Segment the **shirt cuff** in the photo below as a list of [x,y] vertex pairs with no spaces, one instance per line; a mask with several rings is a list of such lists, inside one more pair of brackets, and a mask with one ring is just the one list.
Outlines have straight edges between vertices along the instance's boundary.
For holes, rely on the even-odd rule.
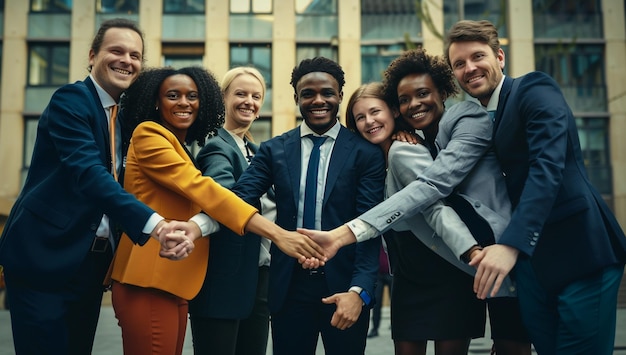
[[158,224],[161,220],[165,219],[157,213],[156,212],[151,215],[149,219],[146,223],[142,231],[143,234],[151,235],[154,230]]
[[200,227],[201,231],[203,237],[206,237],[219,231],[220,227],[219,223],[205,213],[198,213],[189,219],[189,221],[193,221]]
[[368,223],[359,219],[354,219],[346,224],[355,236],[358,243],[367,240],[377,237],[379,234],[378,230]]

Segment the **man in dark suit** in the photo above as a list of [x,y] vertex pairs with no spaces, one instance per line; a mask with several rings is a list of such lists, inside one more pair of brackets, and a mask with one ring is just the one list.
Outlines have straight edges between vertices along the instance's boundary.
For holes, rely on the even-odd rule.
[[[89,53],[90,76],[83,81],[65,85],[55,92],[39,121],[31,165],[23,188],[9,216],[0,241],[0,262],[4,267],[8,294],[11,298],[11,320],[16,354],[90,354],[102,300],[104,278],[112,258],[114,221],[137,243],[144,244],[151,235],[157,239],[160,231],[168,231],[169,227],[162,217],[124,191],[112,174],[118,170],[111,153],[108,119],[121,94],[136,78],[143,66],[143,35],[134,22],[121,19],[104,21],[93,41]],[[175,259],[185,256],[194,246],[182,235],[174,242],[179,243],[180,253],[162,250],[161,255]],[[188,223],[187,233],[201,232]],[[162,232],[162,244],[167,240]]]
[[[250,203],[255,203],[274,184],[277,212],[276,223],[286,229],[293,230],[301,226],[325,230],[335,228],[377,204],[383,199],[385,164],[381,150],[356,136],[338,122],[337,115],[343,95],[344,73],[338,64],[326,58],[304,59],[293,71],[291,83],[294,89],[294,97],[304,120],[300,126],[262,144],[250,166],[241,176],[233,190]],[[321,332],[326,354],[364,354],[370,309],[373,301],[374,284],[377,276],[380,237],[343,249],[321,269],[305,270],[291,258],[272,245],[272,260],[270,268],[269,304],[271,315],[274,354],[314,354],[318,337]],[[308,186],[317,185],[312,202],[307,202],[306,177],[309,171],[319,173]],[[308,168],[314,150],[318,149],[320,154],[319,165]],[[323,136],[317,149],[312,141]]]
[[503,278],[513,269],[523,318],[538,354],[612,354],[615,334],[617,295],[626,259],[626,238],[616,219],[596,189],[590,184],[584,165],[575,120],[556,82],[544,73],[533,72],[518,78],[504,77],[505,54],[500,47],[496,28],[489,21],[460,21],[451,28],[446,39],[446,56],[461,87],[490,111],[495,109],[494,148],[502,169],[513,208],[512,218],[496,245],[486,247],[470,264],[478,267],[474,287],[480,299],[497,292]]

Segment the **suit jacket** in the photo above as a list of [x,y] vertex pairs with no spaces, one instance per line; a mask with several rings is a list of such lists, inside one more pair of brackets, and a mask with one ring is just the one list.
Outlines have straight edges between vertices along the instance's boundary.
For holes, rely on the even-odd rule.
[[[398,142],[394,142],[389,154],[390,168],[395,164],[405,165],[404,170],[406,174],[397,190],[411,183],[415,187],[421,186],[413,183],[417,178],[430,179],[439,183],[447,183],[454,189],[452,194],[457,195],[466,201],[469,211],[458,211],[461,218],[466,221],[479,218],[484,221],[497,241],[509,222],[511,207],[503,177],[491,144],[493,125],[485,109],[473,102],[466,101],[457,104],[446,110],[439,124],[439,129],[435,141],[439,152],[434,164],[430,165],[428,156],[419,160],[427,162],[421,167],[416,167],[409,155],[396,157],[397,153],[391,154]],[[455,248],[450,239],[430,238],[422,241],[436,249],[438,254],[458,267],[473,275],[476,270],[458,259],[461,253],[469,248],[467,238],[460,239],[457,235]],[[434,205],[421,211],[431,226],[438,226],[437,233],[443,237],[450,233],[457,233],[466,226],[459,227],[458,215],[452,215],[450,211]],[[515,284],[508,276],[504,281],[496,297],[516,296]],[[400,223],[414,224],[422,217],[418,215],[409,219],[404,219]],[[435,219],[435,213],[442,213],[446,221]],[[453,255],[446,246],[452,246]],[[466,166],[473,166],[467,173]]]
[[[534,72],[516,79],[506,77],[501,90],[496,116],[494,138],[495,150],[506,178],[506,183],[513,207],[512,219],[498,242],[515,247],[521,251],[520,257],[529,257],[539,279],[547,289],[558,290],[569,283],[610,265],[626,262],[626,238],[616,219],[598,192],[590,183],[584,165],[575,120],[556,82],[544,73]],[[518,81],[518,90],[513,90],[514,81]]]
[[64,283],[74,275],[88,253],[103,215],[107,214],[111,220],[121,226],[135,243],[143,244],[150,238],[141,231],[154,211],[123,190],[111,175],[111,156],[109,150],[109,133],[106,115],[92,80],[88,77],[84,80],[61,87],[54,94],[39,120],[31,165],[23,188],[12,209],[0,240],[0,262],[8,273],[37,287],[52,288]]
[[[381,149],[367,142],[341,126],[330,159],[322,209],[322,230],[329,230],[341,225],[377,204],[383,199],[384,175],[384,160]],[[275,189],[277,212],[276,223],[287,230],[295,230],[297,226],[297,209],[299,198],[301,167],[301,147],[300,126],[261,144],[260,148],[248,169],[243,173],[233,189],[239,195],[249,202],[256,202],[273,184]],[[377,276],[380,239],[376,238],[368,241],[344,247],[325,265],[326,277],[330,293],[346,292],[351,285],[359,285],[373,297],[374,285]],[[272,258],[270,269],[269,303],[270,311],[274,313],[280,310],[285,300],[294,267],[296,263],[295,259],[285,254],[272,244],[271,250]]]
[[[125,188],[139,199],[155,210],[166,219],[187,220],[201,211],[205,212],[225,226],[242,235],[246,224],[256,210],[210,178],[202,176],[183,146],[174,134],[157,122],[147,121],[138,125],[134,130],[127,157],[125,177]],[[157,288],[185,299],[192,299],[201,288],[205,276],[208,258],[209,238],[201,238],[195,241],[195,250],[187,258],[179,261],[173,261],[159,256],[160,244],[155,239],[148,241],[143,247],[135,246],[127,236],[123,235],[113,263],[112,278],[119,282],[136,286]]]
[[[241,238],[232,231],[223,227],[220,231],[210,236],[211,242],[207,272],[201,291],[189,304],[189,311],[192,316],[196,316],[226,319],[243,319],[249,317],[254,305],[259,271],[260,236],[250,233]],[[248,168],[248,162],[241,152],[236,142],[227,130],[219,128],[216,136],[208,140],[207,144],[201,149],[197,156],[199,166],[204,175],[210,176],[218,183],[226,188],[232,188],[241,175]],[[248,142],[251,151],[256,153],[258,146]]]
[[[462,102],[445,111],[439,124],[440,128],[436,141],[442,141],[437,145],[444,145],[446,149],[440,151],[432,165],[422,171],[416,180],[407,185],[403,190],[391,196],[382,203],[363,214],[358,218],[368,223],[381,232],[388,230],[394,223],[415,215],[437,201],[446,198],[468,177],[476,165],[491,147],[492,125],[485,110],[475,103],[467,102]],[[444,141],[442,135],[449,135]]]

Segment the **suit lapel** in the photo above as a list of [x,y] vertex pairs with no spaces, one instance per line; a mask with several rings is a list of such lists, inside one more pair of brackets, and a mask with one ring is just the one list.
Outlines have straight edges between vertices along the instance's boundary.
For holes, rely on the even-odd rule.
[[339,177],[343,167],[345,164],[353,148],[354,144],[352,140],[355,137],[350,133],[349,133],[345,127],[341,126],[332,152],[331,153],[324,193],[324,199],[323,204],[325,205],[333,188]]
[[286,162],[288,165],[287,170],[289,173],[289,179],[291,183],[293,199],[296,207],[298,206],[300,186],[301,168],[301,150],[300,127],[298,129],[292,130],[284,142],[285,148]]
[[514,80],[506,75],[504,82],[502,86],[498,103],[498,106],[496,110],[494,121],[494,137],[501,123],[502,119],[502,113],[504,109],[507,100],[511,91],[511,88]]
[[[223,128],[219,128],[217,133],[218,137],[235,150],[236,156],[237,158],[241,158],[240,149],[237,143],[230,133]],[[248,166],[245,156],[244,159],[237,159],[241,168],[241,171],[245,171]]]
[[[103,107],[102,109],[102,104],[94,84],[89,76],[83,81],[91,93],[94,100],[94,106],[100,108],[96,110],[98,116],[97,119],[100,129],[102,132],[103,136],[107,138],[107,143],[109,139],[109,134],[108,121]],[[110,149],[108,144],[106,144],[107,153]]]

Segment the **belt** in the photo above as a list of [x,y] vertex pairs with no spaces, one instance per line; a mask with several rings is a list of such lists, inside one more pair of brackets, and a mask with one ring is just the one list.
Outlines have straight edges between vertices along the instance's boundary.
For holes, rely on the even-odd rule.
[[103,253],[107,251],[110,245],[109,239],[105,237],[95,237],[92,243],[92,245],[90,249],[91,252]]

